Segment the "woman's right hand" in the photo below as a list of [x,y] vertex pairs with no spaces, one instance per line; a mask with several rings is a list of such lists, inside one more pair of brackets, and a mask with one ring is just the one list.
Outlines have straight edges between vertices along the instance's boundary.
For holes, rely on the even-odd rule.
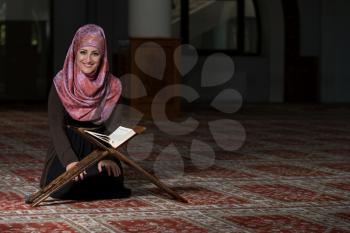
[[[83,172],[78,175],[80,176],[76,176],[74,179],[76,181],[80,180],[79,179],[79,177],[82,181],[84,179],[84,175],[88,174],[85,172],[87,171],[83,171]],[[77,162],[73,162],[69,164],[66,166],[66,171],[70,170],[71,169],[77,165],[79,163]]]

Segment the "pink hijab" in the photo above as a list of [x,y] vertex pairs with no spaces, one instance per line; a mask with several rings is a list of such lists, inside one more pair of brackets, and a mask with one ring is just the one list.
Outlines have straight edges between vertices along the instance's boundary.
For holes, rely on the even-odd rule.
[[[90,121],[99,124],[105,121],[110,115],[121,94],[121,81],[109,73],[109,69],[107,55],[106,41],[103,29],[96,25],[88,24],[79,28],[75,35],[67,53],[63,68],[62,70],[58,72],[53,81],[62,103],[66,110],[73,119],[80,121]],[[77,52],[81,47],[92,46],[97,48],[102,55],[99,67],[93,75],[87,75],[82,72],[75,63],[75,57]]]

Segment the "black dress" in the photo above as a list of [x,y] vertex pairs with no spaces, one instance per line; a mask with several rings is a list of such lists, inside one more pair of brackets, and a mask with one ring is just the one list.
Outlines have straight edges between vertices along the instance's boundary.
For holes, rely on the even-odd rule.
[[[85,139],[71,129],[66,127],[68,125],[87,128],[93,128],[95,132],[105,133],[106,129],[103,125],[96,125],[90,122],[80,122],[72,119],[66,112],[61,104],[57,94],[55,88],[51,88],[49,100],[49,125],[54,124],[50,128],[50,132],[52,136],[52,143],[48,150],[40,185],[43,187],[50,183],[54,179],[66,171],[66,166],[73,161],[78,161],[82,159],[94,150],[96,146]],[[108,156],[103,159],[108,159],[113,161],[119,166],[121,173],[118,177],[108,176],[107,172],[104,168],[100,174],[96,164],[87,169],[83,180],[71,181],[61,189],[53,193],[51,197],[61,199],[84,200],[120,198],[129,197],[131,193],[130,189],[124,187],[124,179],[122,167],[119,160],[112,156]],[[50,114],[50,110],[56,109],[55,114]],[[56,106],[50,108],[50,103]],[[50,119],[50,115],[54,115],[53,119]],[[64,145],[68,141],[70,145]],[[62,124],[60,128],[57,125]],[[54,135],[56,134],[65,134],[63,135]],[[61,150],[63,146],[65,149]],[[62,120],[56,121],[62,118]]]

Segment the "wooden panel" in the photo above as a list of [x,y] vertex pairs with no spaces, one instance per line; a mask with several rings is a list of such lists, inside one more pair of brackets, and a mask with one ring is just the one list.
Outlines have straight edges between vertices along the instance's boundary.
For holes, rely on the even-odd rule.
[[[152,38],[132,38],[130,41],[130,54],[129,58],[130,64],[130,71],[124,73],[131,73],[139,78],[146,90],[147,94],[146,96],[130,100],[130,105],[143,113],[146,118],[150,118],[157,119],[162,118],[162,113],[165,105],[165,110],[167,118],[172,119],[179,117],[181,113],[180,106],[181,99],[179,97],[180,91],[178,87],[172,88],[166,92],[161,91],[170,85],[176,84],[180,84],[180,76],[175,64],[175,59],[179,59],[178,57],[174,57],[174,50],[180,45],[180,41],[178,39]],[[131,81],[129,89],[131,96],[137,96],[141,93],[143,88],[139,87],[135,82]],[[152,114],[151,110],[152,104],[156,111]],[[119,60],[119,64],[125,64],[125,62]],[[155,96],[162,94],[161,96],[155,100]]]

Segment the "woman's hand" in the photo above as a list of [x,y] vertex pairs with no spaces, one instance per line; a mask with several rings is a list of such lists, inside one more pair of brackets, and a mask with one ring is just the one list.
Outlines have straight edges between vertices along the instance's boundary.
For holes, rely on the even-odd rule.
[[[88,174],[85,172],[87,171],[83,171],[83,172],[78,175],[80,176],[76,176],[74,179],[76,181],[80,180],[79,179],[79,177],[82,181],[84,179],[84,175]],[[79,163],[77,162],[73,162],[69,164],[66,166],[66,171],[70,170],[71,169],[77,165]]]
[[99,172],[102,172],[103,168],[104,167],[105,167],[109,176],[111,176],[113,173],[113,176],[118,177],[121,173],[121,171],[119,167],[114,161],[108,160],[102,160],[98,162],[98,168]]

